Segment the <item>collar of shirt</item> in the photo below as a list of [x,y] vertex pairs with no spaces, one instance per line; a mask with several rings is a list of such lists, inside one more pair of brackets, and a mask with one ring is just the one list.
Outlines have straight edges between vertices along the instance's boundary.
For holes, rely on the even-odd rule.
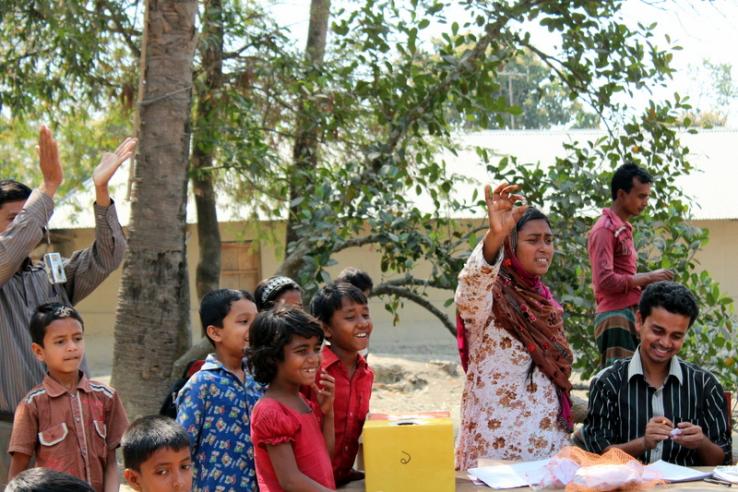
[[[71,392],[70,390],[54,379],[47,373],[43,380],[43,385],[47,393],[50,397],[55,398]],[[81,390],[88,393],[92,391],[89,381],[82,371],[80,371],[80,377],[76,389]]]
[[624,221],[613,211],[609,208],[603,209],[603,213],[610,221],[612,225],[614,232],[616,236],[623,230],[632,230],[632,225],[630,222]]
[[[240,382],[240,378],[234,373],[230,370],[224,366],[222,362],[216,358],[215,354],[211,353],[212,354],[208,354],[204,363],[200,369],[202,371],[223,371],[233,376]],[[249,374],[247,370],[247,365],[245,357],[242,361],[242,369],[244,370],[244,374]]]
[[[644,376],[642,363],[640,355],[640,344],[636,349],[634,354],[628,366],[628,381],[636,375]],[[670,361],[670,368],[667,377],[672,376],[676,378],[681,386],[683,381],[682,370],[677,356],[673,356]]]
[[[321,365],[324,369],[329,367],[337,363],[341,363],[340,358],[332,350],[329,345],[325,345],[322,350],[321,353],[322,360]],[[367,367],[366,361],[361,354],[357,354],[357,358],[356,369],[362,369]]]

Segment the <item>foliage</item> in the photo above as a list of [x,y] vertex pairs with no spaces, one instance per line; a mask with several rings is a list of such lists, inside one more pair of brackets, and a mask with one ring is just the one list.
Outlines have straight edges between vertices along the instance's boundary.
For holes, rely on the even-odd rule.
[[529,129],[542,129],[558,126],[577,128],[597,128],[599,124],[599,116],[593,112],[587,111],[580,100],[571,100],[567,89],[562,81],[557,78],[553,70],[527,49],[523,49],[520,53],[507,62],[499,73],[500,87],[499,92],[495,96],[507,101],[512,111],[501,119],[491,119],[484,113],[467,113],[465,121],[460,122],[464,130],[474,130],[485,124],[487,128]]
[[734,82],[732,76],[732,65],[728,63],[713,63],[708,59],[704,59],[701,66],[690,65],[689,70],[692,80],[693,87],[691,92],[696,94],[691,108],[683,111],[680,117],[680,123],[686,126],[705,128],[722,127],[726,126],[729,106],[738,96],[738,86]]
[[[671,264],[709,306],[691,335],[688,356],[716,369],[724,382],[736,387],[728,368],[736,350],[727,322],[730,307],[708,276],[696,274],[692,254],[707,240],[704,233],[683,225],[690,207],[672,179],[691,170],[674,129],[676,111],[689,110],[681,99],[670,105],[654,105],[639,119],[614,120],[628,111],[613,100],[669,81],[672,52],[656,45],[649,25],[628,26],[619,18],[619,0],[463,2],[448,0],[368,0],[345,2],[332,11],[332,30],[324,64],[311,67],[300,50],[290,45],[288,31],[275,23],[258,4],[223,0],[223,86],[215,92],[202,91],[207,71],[198,57],[195,66],[195,93],[217,104],[211,119],[193,119],[193,132],[203,132],[197,144],[213,153],[212,168],[197,171],[213,173],[220,191],[249,202],[261,215],[283,218],[287,205],[293,206],[287,222],[297,237],[287,245],[282,271],[297,277],[308,293],[330,278],[325,268],[335,263],[334,255],[348,248],[370,245],[380,253],[384,280],[375,290],[396,314],[403,299],[423,304],[428,287],[454,290],[459,269],[481,230],[477,223],[460,223],[451,217],[478,215],[478,196],[460,197],[453,191],[462,178],[440,156],[458,151],[452,134],[463,120],[481,128],[505,127],[512,115],[526,127],[568,123],[566,113],[587,105],[612,131],[610,138],[567,146],[568,156],[547,167],[520,167],[512,158],[490,166],[492,177],[518,179],[525,184],[527,197],[552,212],[560,253],[549,279],[567,308],[571,341],[578,355],[577,366],[590,374],[596,363],[592,332],[593,307],[584,237],[599,207],[606,206],[608,174],[624,158],[631,157],[661,176],[651,211],[637,222],[642,269]],[[140,18],[136,2],[121,1],[83,2],[65,2],[51,20],[51,2],[15,2],[4,13],[0,27],[0,59],[6,60],[0,73],[0,104],[18,115],[37,107],[57,115],[86,101],[92,114],[101,107],[126,104],[126,94],[136,76]],[[298,114],[310,116],[300,124],[318,129],[319,148],[315,167],[297,172],[290,151],[295,138]],[[525,68],[533,74],[509,102],[505,72]],[[561,41],[554,47],[538,38],[541,28]],[[423,42],[436,27],[441,33],[433,44]],[[435,314],[452,330],[454,325],[437,308]],[[696,349],[709,338],[717,341],[702,351]],[[421,265],[430,265],[430,275],[418,275]],[[286,203],[292,189],[300,191],[291,204]],[[193,101],[193,116],[204,99]],[[479,149],[480,160],[488,158],[487,149]],[[19,53],[24,64],[14,66]]]
[[594,302],[586,244],[586,235],[601,209],[610,205],[609,185],[613,170],[625,160],[631,160],[648,169],[656,179],[652,189],[652,198],[646,212],[634,220],[636,246],[639,252],[639,272],[669,267],[677,273],[676,280],[688,286],[700,301],[700,316],[690,331],[681,355],[685,359],[710,369],[727,388],[738,388],[738,375],[734,367],[738,352],[733,303],[705,271],[699,272],[694,255],[708,241],[707,232],[686,222],[690,217],[690,200],[675,183],[678,177],[688,175],[692,169],[688,156],[688,149],[679,141],[678,115],[691,107],[677,98],[673,103],[652,104],[640,118],[633,118],[614,133],[595,141],[577,142],[565,145],[567,156],[556,160],[550,167],[517,165],[513,159],[507,165],[489,168],[496,178],[522,183],[527,200],[547,211],[555,233],[557,254],[546,280],[565,308],[568,338],[576,353],[575,367],[581,369],[584,378],[591,376],[597,369],[599,353],[594,342]]

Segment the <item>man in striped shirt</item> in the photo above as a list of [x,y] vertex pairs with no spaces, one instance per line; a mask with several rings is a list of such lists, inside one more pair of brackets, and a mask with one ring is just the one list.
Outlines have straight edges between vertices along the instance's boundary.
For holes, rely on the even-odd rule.
[[610,447],[617,447],[647,463],[662,460],[685,466],[712,466],[729,463],[731,456],[731,436],[723,389],[717,380],[709,371],[681,360],[677,356],[688,330],[699,314],[695,296],[683,285],[668,281],[661,281],[648,286],[643,293],[636,316],[636,326],[640,335],[640,343],[632,358],[618,361],[598,374],[591,384],[588,412],[582,432],[584,443],[589,451],[601,453]]
[[63,259],[66,283],[51,284],[42,264],[33,264],[28,256],[44,237],[45,230],[54,208],[53,198],[63,178],[57,144],[48,128],[44,126],[40,129],[38,149],[42,183],[35,191],[14,180],[0,180],[0,487],[4,485],[8,472],[8,445],[15,407],[26,393],[44,379],[45,371],[30,349],[29,321],[37,306],[49,302],[75,304],[91,293],[122,261],[127,244],[108,190],[109,180],[120,165],[135,152],[136,139],[128,139],[113,153],[105,153],[93,174],[96,197],[94,208],[96,226],[95,241],[88,249],[74,252],[70,258]]

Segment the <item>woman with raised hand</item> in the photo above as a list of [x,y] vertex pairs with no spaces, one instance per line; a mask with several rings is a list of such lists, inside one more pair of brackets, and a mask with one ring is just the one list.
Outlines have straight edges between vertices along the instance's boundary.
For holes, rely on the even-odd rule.
[[565,337],[563,326],[563,310],[541,279],[549,269],[554,255],[553,234],[547,217],[537,209],[516,203],[524,200],[517,185],[502,184],[492,192],[489,184],[485,188],[485,198],[488,212],[489,228],[483,239],[472,252],[460,275],[455,301],[465,327],[469,353],[469,363],[461,407],[461,424],[456,454],[457,469],[475,468],[478,458],[512,460],[534,460],[551,456],[568,443],[572,426],[569,377],[571,373],[572,353]]

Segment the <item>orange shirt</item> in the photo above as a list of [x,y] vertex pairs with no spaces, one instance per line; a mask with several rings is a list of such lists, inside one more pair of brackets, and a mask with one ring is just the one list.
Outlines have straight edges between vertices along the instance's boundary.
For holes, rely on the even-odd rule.
[[632,226],[629,222],[624,221],[608,208],[603,210],[603,214],[593,226],[588,235],[588,250],[592,271],[592,280],[596,301],[596,313],[618,310],[635,305],[640,301],[641,289],[633,283],[637,268],[638,255],[634,245]]
[[79,382],[74,391],[70,391],[47,374],[41,384],[33,388],[17,406],[8,452],[12,454],[18,452],[35,457],[36,466],[49,468],[75,476],[90,483],[98,492],[103,492],[104,472],[109,451],[118,447],[122,436],[128,425],[127,416],[117,392],[105,385],[88,379],[81,373]]

